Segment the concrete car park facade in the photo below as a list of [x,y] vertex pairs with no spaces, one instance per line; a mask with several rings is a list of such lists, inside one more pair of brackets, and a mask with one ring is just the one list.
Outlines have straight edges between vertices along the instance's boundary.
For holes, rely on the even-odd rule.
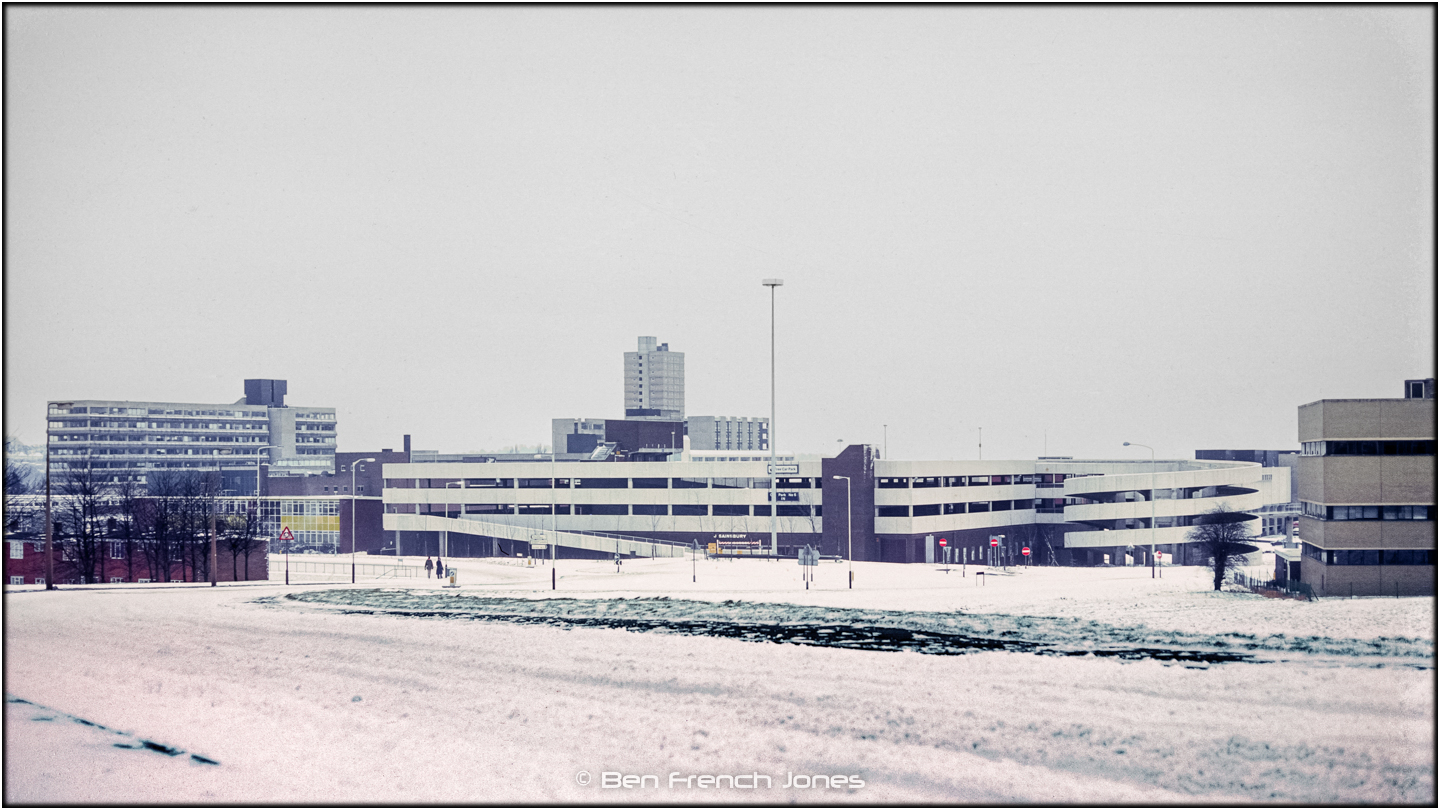
[[[835,457],[781,464],[776,484],[775,519],[781,556],[793,556],[804,544],[818,547],[823,554],[889,562],[972,561],[986,558],[991,535],[1006,535],[1002,551],[1016,560],[1022,543],[1035,542],[1035,555],[1050,564],[1144,564],[1152,541],[1184,562],[1188,528],[1198,516],[1220,508],[1241,513],[1260,508],[1260,465],[1249,462],[1182,460],[909,461],[878,459],[874,447],[853,444]],[[484,537],[483,524],[520,525],[543,531],[606,533],[678,544],[757,552],[768,547],[772,507],[768,461],[685,461],[606,463],[537,460],[502,464],[422,463],[384,464],[384,528],[401,533],[405,546],[428,545],[434,517],[448,517],[451,534]],[[472,548],[484,555],[494,545],[467,541],[451,549]]]

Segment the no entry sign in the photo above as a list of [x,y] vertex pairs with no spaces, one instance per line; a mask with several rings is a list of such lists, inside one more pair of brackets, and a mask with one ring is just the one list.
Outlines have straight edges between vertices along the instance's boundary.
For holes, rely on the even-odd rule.
[[992,536],[990,539],[990,545],[993,547],[998,547],[999,541],[997,537]]
[[1029,556],[1032,550],[1028,547],[1023,547],[1021,551],[1023,556]]
[[946,547],[948,541],[944,538],[940,538],[939,541],[939,545],[942,547]]

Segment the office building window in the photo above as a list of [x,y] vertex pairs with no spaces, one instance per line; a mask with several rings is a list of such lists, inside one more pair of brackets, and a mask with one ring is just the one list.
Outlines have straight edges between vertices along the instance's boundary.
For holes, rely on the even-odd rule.
[[718,504],[713,506],[713,515],[718,517],[723,516],[735,517],[736,516],[749,516],[749,506],[743,505],[724,505]]
[[913,516],[917,517],[936,516],[940,514],[941,504],[922,504],[913,507]]
[[672,514],[676,516],[705,516],[708,508],[704,505],[676,505],[672,507]]
[[877,517],[909,517],[909,506],[879,506],[877,509]]

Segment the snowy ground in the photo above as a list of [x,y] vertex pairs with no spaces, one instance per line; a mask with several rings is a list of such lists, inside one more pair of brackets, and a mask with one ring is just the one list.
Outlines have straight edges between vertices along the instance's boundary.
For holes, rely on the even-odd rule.
[[[561,561],[558,593],[550,592],[550,568],[459,560],[461,589],[441,589],[434,580],[285,585],[76,588],[49,593],[10,588],[6,596],[5,800],[23,803],[836,803],[1435,803],[1434,603],[1431,599],[1284,600],[1209,591],[1202,571],[1174,567],[1153,581],[1147,569],[1032,569],[983,580],[926,566],[856,565],[856,590],[845,589],[845,565],[824,564],[807,592],[793,563],[702,561],[675,559],[609,563]],[[937,655],[749,642],[727,638],[512,620],[522,614],[545,619],[610,616],[669,622],[819,623],[934,629],[1078,647],[1146,643],[1245,651],[1266,662],[1191,667],[1158,661],[995,652]],[[758,788],[686,786],[687,775],[768,774]],[[865,787],[785,787],[789,774],[857,775]],[[603,789],[605,772],[659,777],[635,788]]]

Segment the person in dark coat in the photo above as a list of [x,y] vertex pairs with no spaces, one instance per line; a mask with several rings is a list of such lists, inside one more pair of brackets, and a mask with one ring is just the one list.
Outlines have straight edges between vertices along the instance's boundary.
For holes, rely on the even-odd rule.
[[427,559],[424,566],[426,571],[427,578],[429,578],[434,567],[434,565],[431,559],[427,557]]
[[445,577],[445,567],[442,560],[437,557],[435,570],[437,579]]

